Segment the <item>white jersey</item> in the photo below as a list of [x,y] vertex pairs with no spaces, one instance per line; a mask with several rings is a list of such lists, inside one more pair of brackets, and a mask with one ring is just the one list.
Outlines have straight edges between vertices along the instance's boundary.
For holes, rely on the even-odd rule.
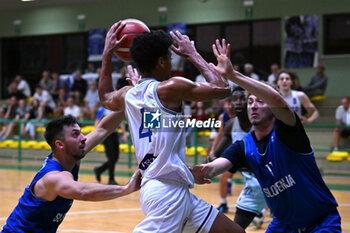
[[242,140],[244,136],[246,136],[251,130],[252,132],[253,128],[252,126],[249,132],[247,132],[245,131],[241,128],[238,117],[237,116],[233,118],[233,122],[231,132],[232,144],[238,140]]
[[[155,179],[170,180],[193,187],[194,179],[185,162],[185,128],[166,128],[162,126],[157,128],[162,123],[162,119],[174,121],[183,120],[183,114],[167,109],[162,105],[158,97],[156,89],[159,83],[156,79],[145,78],[127,92],[125,96],[125,114],[128,121],[138,163],[143,175],[142,184],[143,186],[148,180]],[[146,122],[144,126],[144,117]]]
[[292,90],[291,91],[291,95],[288,97],[283,97],[286,102],[290,105],[294,112],[295,111],[300,117],[301,115],[301,103],[298,95],[298,91]]

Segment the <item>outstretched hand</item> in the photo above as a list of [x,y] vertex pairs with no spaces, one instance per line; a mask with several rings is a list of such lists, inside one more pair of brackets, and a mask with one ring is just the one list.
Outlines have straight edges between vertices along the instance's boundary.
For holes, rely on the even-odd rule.
[[128,69],[129,77],[125,79],[128,81],[129,85],[134,86],[136,85],[141,78],[141,75],[139,75],[137,69],[132,67],[133,66],[129,65],[127,67]]
[[189,168],[189,169],[194,177],[196,185],[197,184],[207,184],[211,183],[211,180],[206,178],[205,179],[205,175],[209,167],[204,164],[200,164],[202,165],[197,165],[192,168]]
[[215,44],[212,45],[212,49],[215,57],[216,57],[218,63],[217,65],[211,64],[211,66],[223,76],[225,77],[232,76],[234,71],[233,72],[233,67],[231,62],[230,59],[230,44],[226,44],[226,40],[222,38],[222,42],[220,45],[220,41],[217,39]]
[[177,54],[181,56],[186,58],[190,57],[197,52],[193,41],[190,41],[188,36],[186,35],[182,35],[179,31],[175,31],[176,35],[172,32],[170,32],[170,34],[176,43],[177,46],[173,45],[171,45],[171,49]]
[[126,39],[128,37],[125,35],[121,38],[118,40],[119,35],[121,31],[125,26],[125,25],[122,21],[118,21],[118,22],[112,25],[106,36],[105,43],[104,52],[111,53],[111,54],[115,52]]

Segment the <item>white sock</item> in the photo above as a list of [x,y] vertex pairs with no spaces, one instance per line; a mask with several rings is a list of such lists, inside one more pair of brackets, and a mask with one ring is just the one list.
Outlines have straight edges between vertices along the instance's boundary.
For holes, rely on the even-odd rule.
[[227,204],[227,202],[226,198],[221,198],[221,204]]

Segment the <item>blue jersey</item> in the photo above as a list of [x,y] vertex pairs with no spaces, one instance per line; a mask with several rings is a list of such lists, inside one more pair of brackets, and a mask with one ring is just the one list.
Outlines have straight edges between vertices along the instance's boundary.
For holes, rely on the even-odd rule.
[[[34,184],[47,173],[53,171],[63,171],[62,166],[56,161],[52,159],[52,153],[46,159],[43,165],[30,184],[25,189],[24,193],[19,200],[18,204],[8,218],[6,224],[3,228],[3,233],[52,233],[56,232],[58,227],[71,207],[73,200],[59,197],[52,201],[46,201],[38,199],[33,193]],[[78,166],[74,166],[72,173],[75,181],[78,179]]]
[[298,153],[291,149],[276,137],[276,125],[267,144],[266,150],[263,154],[259,153],[251,132],[243,139],[246,159],[249,166],[253,171],[261,186],[267,203],[277,221],[284,225],[294,228],[309,226],[316,223],[321,218],[323,218],[336,209],[337,204],[333,196],[323,180],[316,164],[313,152],[307,153]]

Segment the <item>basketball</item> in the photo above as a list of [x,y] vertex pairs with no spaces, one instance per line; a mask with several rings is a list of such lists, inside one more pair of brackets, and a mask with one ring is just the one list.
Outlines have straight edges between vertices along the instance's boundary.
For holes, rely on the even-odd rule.
[[139,34],[144,32],[148,32],[150,31],[146,24],[139,20],[135,19],[125,19],[121,21],[125,23],[125,27],[124,27],[119,35],[118,40],[122,38],[124,35],[128,35],[127,36],[126,40],[122,43],[120,48],[118,48],[116,52],[114,54],[119,58],[124,61],[131,61],[132,59],[129,51],[133,38]]

